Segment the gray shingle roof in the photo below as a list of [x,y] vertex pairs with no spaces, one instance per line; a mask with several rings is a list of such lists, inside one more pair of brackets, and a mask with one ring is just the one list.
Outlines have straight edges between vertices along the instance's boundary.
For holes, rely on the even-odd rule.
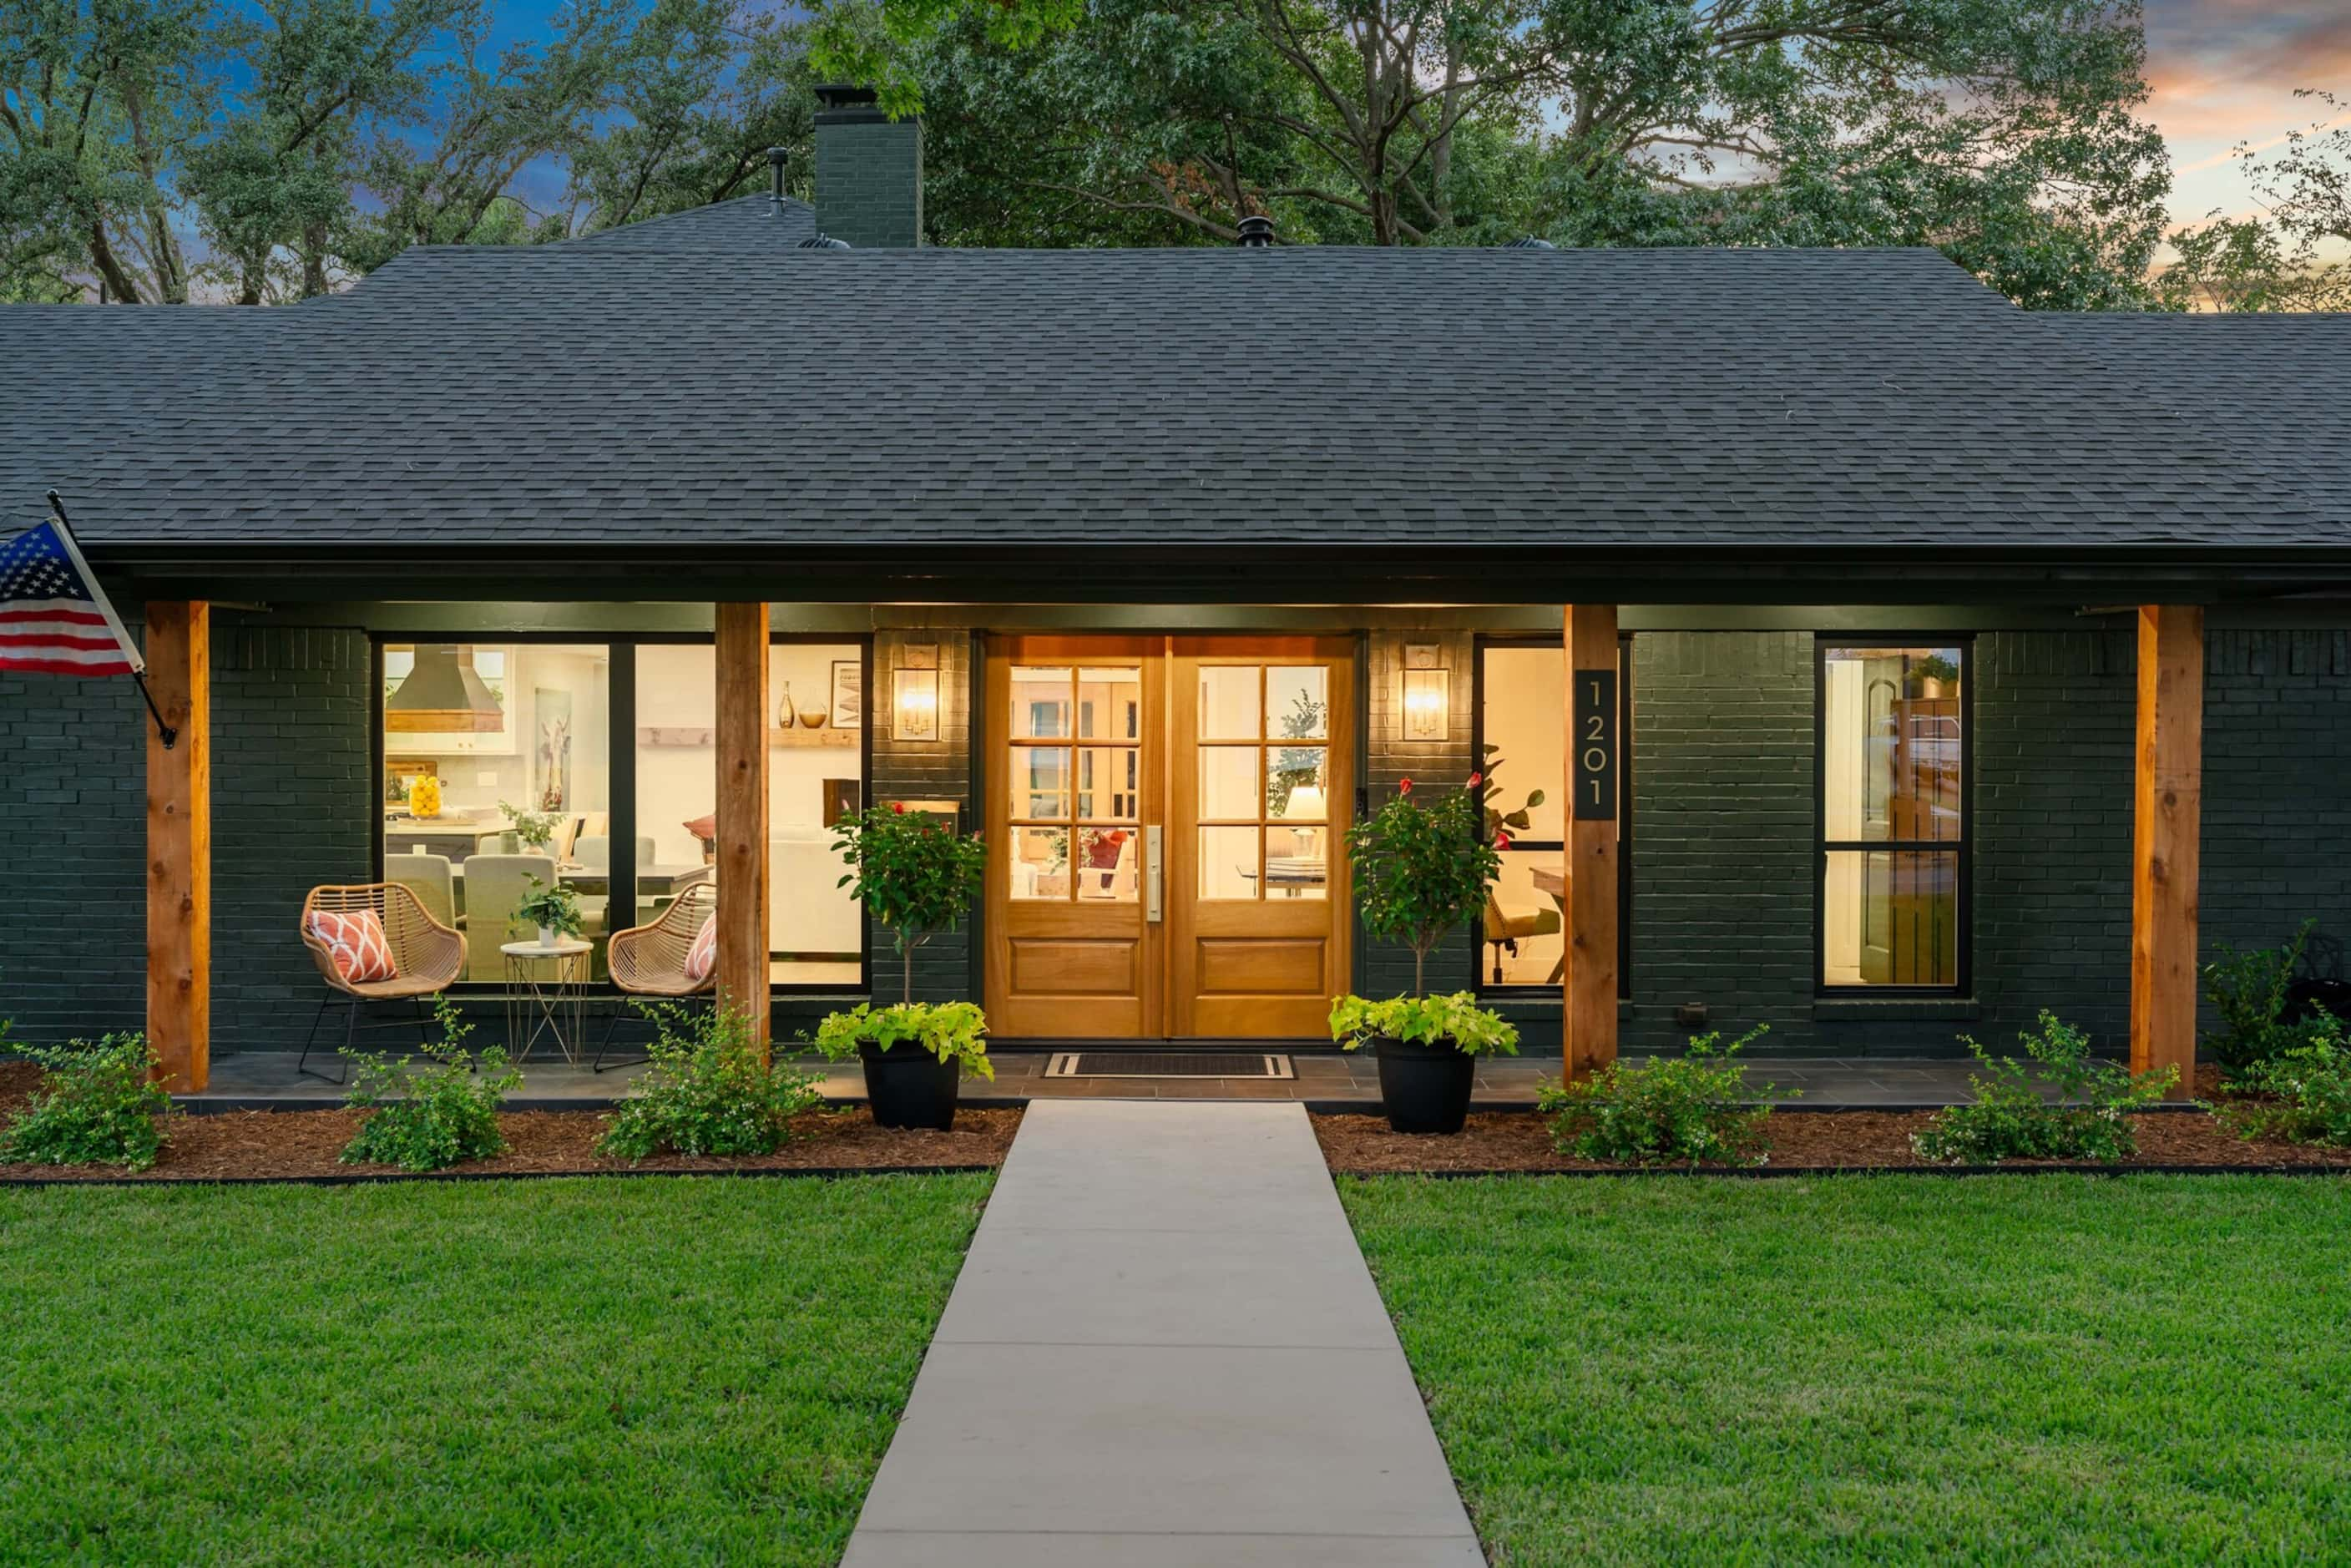
[[[2307,465],[2261,457],[2204,421],[2149,416],[2148,363],[2073,323],[2019,312],[1932,251],[1188,250],[1074,252],[806,252],[757,241],[759,197],[543,249],[413,249],[349,295],[285,311],[0,311],[0,353],[37,370],[0,392],[0,413],[37,435],[0,466],[11,483],[67,488],[94,552],[234,546],[548,547],[573,560],[636,546],[754,550],[1297,544],[1628,549],[1939,547],[2305,547],[2351,544],[2341,493],[2301,490]],[[2344,338],[2243,369],[2342,384]],[[240,319],[235,326],[114,325],[131,316]],[[2200,333],[2173,318],[2131,329]]]
[[566,244],[608,251],[620,248],[767,249],[791,247],[817,233],[812,208],[797,199],[787,198],[780,216],[773,211],[770,196],[764,194],[739,197],[592,233]]

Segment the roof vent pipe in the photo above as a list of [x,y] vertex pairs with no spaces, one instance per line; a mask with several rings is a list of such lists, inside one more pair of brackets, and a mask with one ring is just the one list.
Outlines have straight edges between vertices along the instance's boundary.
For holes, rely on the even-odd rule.
[[1239,219],[1238,245],[1245,248],[1271,247],[1274,244],[1274,225],[1270,217],[1260,214],[1252,214]]
[[785,204],[785,169],[787,150],[779,146],[771,146],[766,150],[766,156],[771,167],[771,215],[779,218],[783,215]]

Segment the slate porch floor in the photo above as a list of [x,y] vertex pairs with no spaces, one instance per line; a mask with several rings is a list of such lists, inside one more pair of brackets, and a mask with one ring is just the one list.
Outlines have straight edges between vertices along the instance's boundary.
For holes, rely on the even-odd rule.
[[[1050,1051],[1008,1050],[996,1054],[996,1081],[967,1080],[963,1095],[967,1105],[998,1105],[1057,1100],[1297,1101],[1318,1112],[1371,1111],[1378,1103],[1376,1063],[1362,1056],[1294,1053],[1295,1079],[1047,1079]],[[1750,1081],[1800,1090],[1802,1097],[1782,1103],[1786,1110],[1931,1108],[1969,1100],[1967,1060],[1889,1058],[1770,1058],[1749,1063]],[[247,1052],[217,1056],[207,1092],[181,1099],[192,1110],[313,1108],[340,1103],[340,1089],[296,1073],[296,1052]],[[551,1059],[524,1063],[525,1086],[508,1104],[515,1109],[600,1109],[622,1094],[638,1068],[618,1068],[600,1075]],[[1540,1083],[1558,1078],[1558,1061],[1547,1055],[1480,1063],[1475,1093],[1477,1109],[1530,1109]],[[825,1075],[821,1091],[830,1098],[854,1103],[863,1098],[862,1074],[855,1064],[806,1063]],[[323,1067],[333,1071],[340,1063],[327,1056]]]

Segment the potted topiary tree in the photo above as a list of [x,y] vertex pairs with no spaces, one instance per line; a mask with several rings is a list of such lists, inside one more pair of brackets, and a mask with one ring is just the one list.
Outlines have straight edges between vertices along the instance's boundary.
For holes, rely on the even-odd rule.
[[862,1059],[873,1121],[881,1126],[946,1130],[952,1125],[964,1069],[992,1078],[992,1065],[986,1057],[984,1012],[973,1002],[916,1003],[913,996],[913,953],[940,932],[956,928],[981,890],[986,857],[979,837],[960,835],[941,817],[893,803],[842,819],[834,848],[852,869],[841,879],[871,916],[891,931],[901,968],[901,1002],[880,1009],[868,1003],[824,1018],[813,1040],[819,1051],[831,1060]]
[[1426,807],[1414,800],[1409,779],[1380,810],[1345,832],[1364,926],[1372,936],[1406,940],[1415,956],[1412,994],[1379,1002],[1349,994],[1335,999],[1330,1020],[1332,1036],[1348,1049],[1375,1048],[1384,1108],[1394,1130],[1409,1133],[1459,1133],[1466,1119],[1478,1055],[1492,1051],[1516,1054],[1517,1030],[1465,991],[1433,997],[1426,993],[1426,958],[1448,931],[1481,915],[1500,866],[1499,832],[1489,832],[1482,777],[1473,773],[1466,787]]

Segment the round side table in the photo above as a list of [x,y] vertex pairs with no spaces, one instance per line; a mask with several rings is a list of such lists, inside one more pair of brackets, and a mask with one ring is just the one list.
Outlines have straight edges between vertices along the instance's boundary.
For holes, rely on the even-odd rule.
[[548,945],[535,939],[501,945],[507,966],[507,1038],[515,1046],[512,1060],[520,1064],[542,1038],[550,1038],[566,1062],[574,1066],[583,1036],[591,944],[574,938],[560,938]]

